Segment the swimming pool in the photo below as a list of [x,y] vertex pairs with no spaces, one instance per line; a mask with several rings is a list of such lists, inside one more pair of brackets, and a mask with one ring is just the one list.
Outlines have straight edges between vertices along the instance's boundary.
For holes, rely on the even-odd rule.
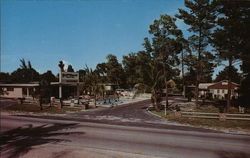
[[117,99],[111,98],[113,99],[108,100],[110,99],[102,100],[98,100],[97,103],[98,104],[106,105],[115,104],[123,103],[129,101],[133,100],[132,99],[124,98],[120,98],[119,100]]

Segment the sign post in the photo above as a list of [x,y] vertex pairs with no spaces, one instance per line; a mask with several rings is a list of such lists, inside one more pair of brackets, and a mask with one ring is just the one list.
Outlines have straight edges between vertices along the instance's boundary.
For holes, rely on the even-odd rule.
[[63,97],[62,96],[62,84],[69,85],[75,85],[77,88],[77,98],[79,102],[79,73],[77,72],[60,72],[59,79],[60,84],[59,89],[59,98]]
[[62,71],[60,71],[59,76],[59,99],[63,98],[62,97]]

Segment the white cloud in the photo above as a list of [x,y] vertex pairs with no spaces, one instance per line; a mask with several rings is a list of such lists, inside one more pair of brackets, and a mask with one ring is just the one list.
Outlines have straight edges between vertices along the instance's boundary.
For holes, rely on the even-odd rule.
[[67,70],[69,65],[73,65],[69,62],[64,60],[62,60],[64,64],[64,70],[66,71]]

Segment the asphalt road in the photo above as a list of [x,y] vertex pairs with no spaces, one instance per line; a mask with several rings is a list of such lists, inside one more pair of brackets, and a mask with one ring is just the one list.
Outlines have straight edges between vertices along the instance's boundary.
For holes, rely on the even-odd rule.
[[166,122],[159,117],[153,116],[146,111],[149,101],[143,101],[137,103],[129,104],[107,109],[100,109],[89,112],[83,112],[61,116],[45,116],[41,117],[21,116],[14,116],[3,114],[1,116],[1,153],[0,157],[39,157],[43,158],[50,157],[111,157],[142,157],[187,158],[246,158],[250,157],[250,136],[246,135],[237,135],[229,134],[208,130],[179,125]]
[[8,106],[12,105],[17,103],[17,101],[12,99],[4,99],[0,98],[0,109],[5,107]]
[[250,136],[225,134],[223,133],[218,133],[177,130],[137,127],[91,123],[87,123],[72,121],[44,119],[2,115],[1,124],[2,124],[1,139],[1,157],[73,157],[144,157],[199,158],[246,158],[250,156]]

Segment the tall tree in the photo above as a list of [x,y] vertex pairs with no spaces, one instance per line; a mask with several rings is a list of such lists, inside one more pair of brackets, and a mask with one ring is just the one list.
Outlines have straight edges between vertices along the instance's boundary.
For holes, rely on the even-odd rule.
[[107,63],[104,62],[102,63],[97,64],[96,69],[95,71],[99,74],[100,78],[100,82],[103,83],[107,82],[108,78],[107,79],[107,74],[108,70]]
[[98,96],[100,96],[104,94],[104,85],[101,83],[99,73],[96,71],[91,69],[86,66],[86,68],[84,70],[84,75],[83,82],[84,84],[82,88],[86,91],[87,91],[92,95],[94,95],[94,104],[96,107],[96,102],[98,98]]
[[68,65],[67,70],[67,72],[74,72],[74,70],[72,66],[73,65]]
[[180,57],[181,61],[181,71],[182,77],[181,75],[182,81],[182,91],[185,98],[186,81],[185,78],[185,69],[188,69],[184,66],[188,64],[185,59],[188,57],[188,53],[191,53],[191,50],[189,45],[188,40],[187,40],[183,37],[182,36],[179,40],[180,44],[181,42],[182,49]]
[[148,72],[147,72],[150,68],[149,64],[151,61],[151,57],[149,53],[145,51],[138,51],[140,52],[132,53],[128,54],[127,56],[123,56],[123,63],[124,69],[126,76],[127,83],[129,88],[133,88],[136,84],[140,83],[145,84],[149,82],[148,76]]
[[127,84],[129,88],[133,88],[135,85],[136,84],[140,82],[137,80],[140,80],[139,77],[138,73],[136,71],[138,67],[137,62],[137,54],[135,53],[129,53],[128,55],[124,56],[123,57],[122,63],[123,63],[125,73],[127,77]]
[[3,83],[10,83],[11,81],[11,75],[8,73],[0,72],[0,82]]
[[21,59],[20,61],[21,63],[20,68],[19,68],[11,73],[11,76],[12,82],[19,83],[26,83],[30,82],[39,81],[39,74],[34,68],[33,69],[29,60],[28,65],[24,59]]
[[[219,7],[218,11],[220,14],[218,21],[219,26],[215,32],[213,38],[214,36],[213,42],[218,52],[219,57],[224,60],[228,61],[228,82],[229,82],[228,86],[227,105],[227,110],[230,106],[231,98],[231,81],[233,77],[233,64],[239,59],[243,60],[242,70],[249,73],[248,68],[244,66],[250,67],[249,61],[250,59],[249,55],[250,43],[250,33],[249,29],[250,25],[250,1],[235,1],[225,0],[223,1],[219,1],[218,5]],[[242,83],[244,84],[247,83],[246,80]],[[240,86],[243,88],[248,86]],[[247,74],[245,79],[248,79]],[[247,91],[250,92],[250,90]]]
[[181,39],[182,41],[182,34],[181,30],[177,29],[177,27],[175,23],[176,19],[168,15],[162,15],[161,14],[160,19],[154,21],[154,22],[150,27],[149,34],[153,35],[152,42],[152,48],[154,60],[161,63],[164,76],[164,81],[166,93],[166,106],[168,106],[168,92],[167,81],[177,74],[178,74],[178,70],[174,68],[179,64],[179,60],[177,55],[181,52],[182,48]]
[[[238,71],[235,67],[229,68],[228,66],[226,67],[221,71],[218,73],[215,79],[216,83],[217,82],[228,79],[229,73],[231,73],[231,81],[239,84],[241,80],[241,76],[238,72]],[[229,71],[230,70],[232,71]]]
[[25,59],[21,58],[23,59],[20,59],[21,65],[20,63],[20,68],[23,69],[27,69],[28,67],[26,63]]
[[43,110],[43,103],[44,99],[50,100],[51,94],[51,90],[50,85],[47,81],[42,79],[39,83],[39,87],[37,88],[36,95],[38,97],[39,101],[40,110]]
[[210,39],[211,35],[211,31],[214,26],[214,21],[216,17],[216,8],[215,1],[207,0],[185,0],[185,5],[188,9],[187,10],[181,9],[179,9],[179,14],[177,15],[176,16],[184,21],[184,23],[190,26],[188,30],[192,34],[188,39],[193,50],[195,54],[196,60],[195,66],[196,76],[196,91],[195,89],[196,104],[198,107],[198,86],[201,81],[204,68],[206,68],[208,65],[201,64],[205,61],[211,63],[207,57],[206,59],[206,55],[211,57],[211,53],[207,51],[206,47],[209,45],[208,40]]
[[47,72],[40,75],[40,80],[44,80],[48,82],[49,83],[57,81],[57,79],[55,75],[50,71],[52,70],[48,70]]
[[114,83],[120,86],[124,86],[125,82],[125,79],[124,70],[122,66],[123,65],[119,63],[116,56],[115,56],[111,54],[109,54],[109,56],[108,54],[106,58],[107,60],[106,64],[107,70],[107,78],[110,83]]

